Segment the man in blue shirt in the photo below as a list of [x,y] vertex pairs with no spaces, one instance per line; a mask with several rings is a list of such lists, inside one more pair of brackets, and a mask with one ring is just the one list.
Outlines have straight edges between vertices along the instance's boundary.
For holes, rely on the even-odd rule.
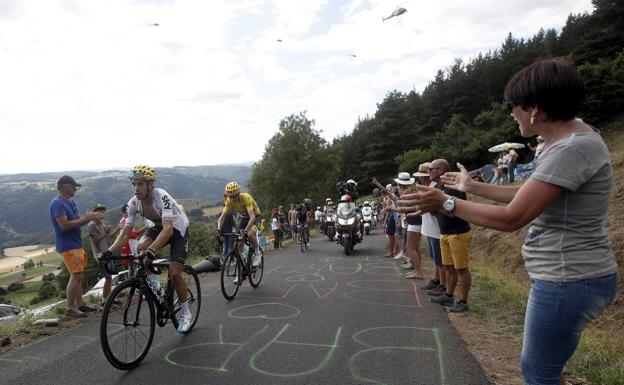
[[101,220],[105,214],[101,212],[88,212],[81,218],[73,198],[79,185],[72,177],[64,175],[57,182],[58,196],[52,199],[50,206],[50,213],[55,235],[56,251],[62,255],[70,276],[66,289],[67,297],[67,308],[65,315],[71,317],[86,317],[85,312],[97,311],[96,307],[84,303],[81,296],[82,278],[82,273],[87,265],[87,256],[83,248],[80,227],[94,220]]

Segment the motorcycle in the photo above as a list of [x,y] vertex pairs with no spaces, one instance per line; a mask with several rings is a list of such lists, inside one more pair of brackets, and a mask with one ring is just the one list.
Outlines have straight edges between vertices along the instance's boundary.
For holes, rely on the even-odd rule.
[[324,230],[329,240],[329,241],[333,241],[336,235],[336,223],[335,225],[336,218],[336,214],[334,210],[328,210],[325,217]]
[[372,226],[373,228],[374,223],[373,218],[373,213],[372,208],[365,206],[362,209],[362,214],[363,230],[367,236],[368,234],[369,236]]
[[359,215],[356,211],[356,205],[352,202],[342,202],[338,204],[337,211],[336,227],[337,241],[344,249],[345,255],[350,255],[353,251],[355,245],[361,241],[362,235],[360,231],[360,225]]

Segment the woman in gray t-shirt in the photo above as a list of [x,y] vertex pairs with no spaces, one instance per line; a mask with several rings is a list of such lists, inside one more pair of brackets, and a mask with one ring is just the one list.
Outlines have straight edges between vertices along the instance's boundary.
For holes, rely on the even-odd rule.
[[617,291],[617,265],[605,228],[608,206],[613,184],[613,172],[607,147],[598,133],[590,126],[575,118],[584,100],[584,86],[578,71],[564,59],[551,59],[537,62],[517,73],[506,86],[505,98],[523,137],[541,136],[544,140],[544,147],[530,179],[520,186],[499,186],[473,181],[460,163],[460,173],[447,173],[440,179],[448,187],[476,194],[508,205],[496,206],[461,200],[450,201],[448,196],[439,190],[421,187],[418,192],[405,197],[401,203],[405,212],[428,212],[442,208],[456,216],[475,224],[504,231],[515,231],[531,223],[522,251],[526,267],[532,282],[525,318],[524,339],[521,361],[526,384],[560,384],[563,368],[576,349],[582,332],[588,323],[599,316],[611,303]]

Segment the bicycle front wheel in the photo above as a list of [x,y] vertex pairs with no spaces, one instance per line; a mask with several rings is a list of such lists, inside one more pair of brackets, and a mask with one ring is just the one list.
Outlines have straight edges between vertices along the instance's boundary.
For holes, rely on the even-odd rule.
[[237,294],[241,281],[242,265],[239,259],[233,250],[227,254],[223,262],[221,273],[221,287],[223,296],[230,302]]
[[302,229],[300,234],[299,241],[300,239],[300,244],[301,252],[303,252],[305,251],[306,237],[305,233],[305,229]]
[[249,276],[249,281],[252,287],[257,288],[259,285],[262,279],[263,275],[264,261],[264,257],[262,249],[260,248],[261,257],[261,261],[259,266],[255,267],[251,264],[251,273]]
[[130,280],[117,285],[110,295],[103,309],[100,324],[100,343],[107,359],[116,369],[127,370],[136,367],[146,356],[152,343],[155,330],[155,314],[154,305],[150,295],[144,296],[140,288],[139,280]]
[[[192,316],[190,328],[182,334],[187,334],[193,329],[198,319],[201,307],[201,289],[199,279],[197,274],[191,266],[185,265],[183,268],[182,275],[187,287],[187,303]],[[177,293],[174,288],[173,293],[173,303],[171,315],[171,319],[174,326],[177,329],[179,325],[178,317],[181,310],[180,300],[179,299]]]

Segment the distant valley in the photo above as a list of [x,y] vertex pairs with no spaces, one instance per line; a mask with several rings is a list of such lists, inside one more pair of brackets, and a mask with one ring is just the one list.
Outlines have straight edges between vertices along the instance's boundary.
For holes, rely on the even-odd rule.
[[[56,182],[60,176],[67,174],[72,176],[82,185],[74,198],[81,214],[99,202],[110,208],[118,208],[129,199],[132,194],[131,186],[128,180],[126,171],[112,170],[100,172],[81,171],[29,174],[0,175],[0,248],[36,243],[53,243],[53,237],[49,214],[49,202],[57,194]],[[176,199],[183,200],[193,199],[214,203],[221,202],[224,186],[228,181],[235,180],[245,186],[251,174],[251,167],[247,165],[215,165],[190,167],[157,168],[158,178],[156,185],[165,189]],[[111,212],[106,216],[112,219],[119,218],[119,214]]]

